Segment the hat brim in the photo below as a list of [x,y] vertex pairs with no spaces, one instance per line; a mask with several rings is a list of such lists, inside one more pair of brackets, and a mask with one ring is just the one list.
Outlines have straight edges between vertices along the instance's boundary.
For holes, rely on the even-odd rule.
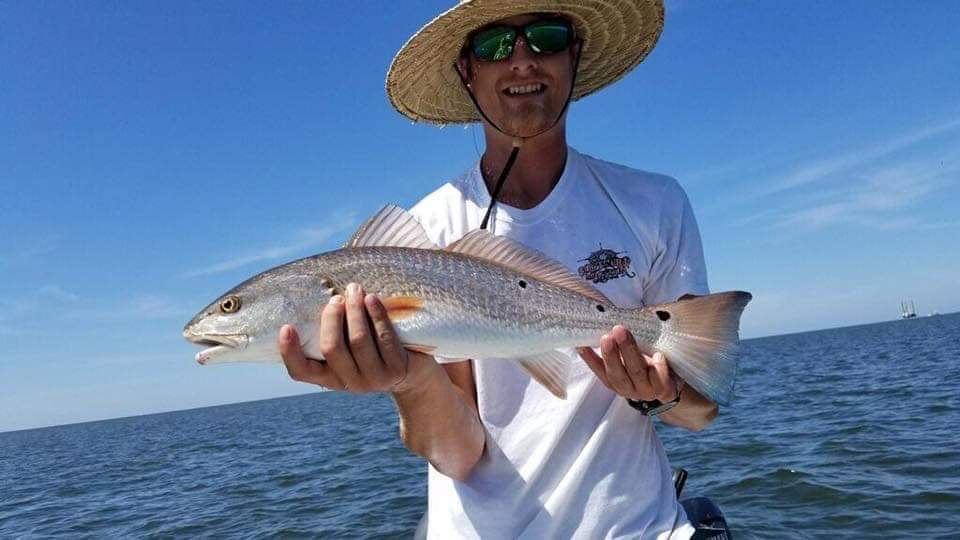
[[387,74],[386,89],[390,101],[398,111],[413,120],[443,124],[477,122],[480,117],[453,68],[468,34],[474,30],[497,20],[527,13],[557,13],[568,17],[573,23],[579,38],[583,41],[580,64],[572,96],[574,100],[590,94],[618,80],[643,60],[656,44],[663,28],[664,10],[662,0],[596,0],[580,2],[572,0],[473,0],[462,2],[427,24],[408,40],[395,57]]

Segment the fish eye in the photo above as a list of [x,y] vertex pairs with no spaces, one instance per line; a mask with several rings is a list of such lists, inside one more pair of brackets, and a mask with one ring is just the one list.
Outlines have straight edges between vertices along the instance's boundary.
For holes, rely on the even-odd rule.
[[221,312],[226,314],[235,312],[239,310],[241,305],[240,298],[236,296],[229,296],[222,300],[219,305]]

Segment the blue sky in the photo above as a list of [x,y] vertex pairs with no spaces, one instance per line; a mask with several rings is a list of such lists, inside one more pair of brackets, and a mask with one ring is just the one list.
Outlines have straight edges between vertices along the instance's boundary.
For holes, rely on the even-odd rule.
[[[289,381],[282,367],[270,365],[197,366],[179,331],[197,309],[249,275],[294,258],[334,248],[368,215],[387,202],[409,206],[429,190],[475,163],[482,143],[478,128],[415,126],[390,108],[382,84],[391,57],[412,32],[453,2],[363,2],[261,3],[111,2],[3,3],[0,15],[0,431],[293,394],[312,389]],[[675,176],[687,189],[700,223],[713,290],[747,289],[756,295],[741,324],[745,338],[896,318],[901,298],[914,298],[920,313],[960,311],[960,47],[955,46],[960,7],[957,2],[668,2],[667,25],[658,46],[640,67],[616,85],[572,105],[568,124],[570,143],[587,154]]]

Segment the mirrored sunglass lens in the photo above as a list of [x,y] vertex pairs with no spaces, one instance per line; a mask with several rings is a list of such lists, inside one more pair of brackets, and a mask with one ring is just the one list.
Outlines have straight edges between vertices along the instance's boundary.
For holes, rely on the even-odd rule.
[[533,51],[539,53],[551,53],[560,51],[566,48],[570,44],[571,31],[569,26],[560,22],[544,22],[535,24],[528,26],[525,30],[525,39]]
[[512,52],[516,37],[515,30],[507,28],[494,28],[479,32],[473,39],[473,51],[476,56],[481,59],[494,61],[503,59],[509,57]]

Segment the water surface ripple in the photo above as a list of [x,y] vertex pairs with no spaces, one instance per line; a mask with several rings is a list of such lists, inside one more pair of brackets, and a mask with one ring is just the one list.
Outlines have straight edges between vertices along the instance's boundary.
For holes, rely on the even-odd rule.
[[[69,536],[403,537],[411,534],[425,506],[425,464],[408,453],[398,441],[395,411],[388,397],[324,393],[275,400],[0,434],[0,537]],[[673,464],[691,471],[685,495],[706,494],[721,505],[738,538],[934,537],[955,538],[960,530],[960,438],[955,433],[960,420],[960,315],[956,314],[744,341],[735,401],[707,431],[697,434],[665,426],[658,427]]]

